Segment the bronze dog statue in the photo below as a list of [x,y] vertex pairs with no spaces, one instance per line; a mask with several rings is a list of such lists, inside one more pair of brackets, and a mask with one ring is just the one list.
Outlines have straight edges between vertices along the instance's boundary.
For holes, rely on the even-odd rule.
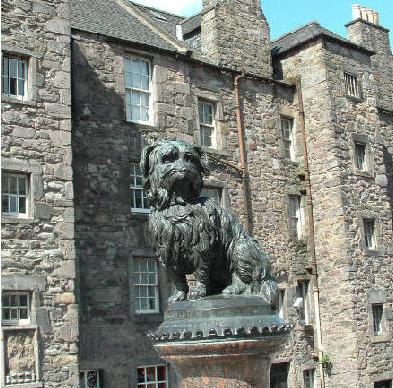
[[259,295],[273,307],[277,294],[277,285],[272,274],[268,256],[261,249],[258,243],[247,234],[235,217],[217,205],[212,199],[200,197],[202,186],[202,176],[208,174],[208,162],[206,154],[198,147],[181,141],[160,141],[142,149],[141,168],[144,178],[144,185],[149,203],[153,208],[149,220],[149,227],[155,249],[160,259],[169,272],[174,281],[176,292],[169,299],[169,303],[187,299],[189,288],[185,274],[195,274],[195,283],[190,292],[189,299],[196,299],[215,294],[238,294]]

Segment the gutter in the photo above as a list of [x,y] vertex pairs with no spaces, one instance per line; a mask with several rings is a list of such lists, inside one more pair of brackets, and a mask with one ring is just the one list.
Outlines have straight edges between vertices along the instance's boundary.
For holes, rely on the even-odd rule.
[[301,130],[305,167],[304,171],[305,173],[306,193],[307,201],[307,209],[309,229],[309,245],[312,262],[311,264],[312,270],[314,303],[317,337],[318,354],[320,371],[321,388],[325,388],[325,383],[324,368],[322,362],[323,353],[322,348],[322,336],[320,311],[319,294],[320,292],[318,278],[318,270],[316,258],[315,245],[314,223],[313,206],[308,156],[305,128],[305,118],[303,101],[301,80],[299,77],[296,81],[297,94],[298,98],[299,121]]

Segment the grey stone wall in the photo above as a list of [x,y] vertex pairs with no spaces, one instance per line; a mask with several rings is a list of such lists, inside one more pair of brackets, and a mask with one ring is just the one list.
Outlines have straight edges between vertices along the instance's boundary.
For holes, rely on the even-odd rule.
[[24,291],[30,294],[30,322],[27,326],[14,328],[3,325],[4,351],[3,378],[12,384],[35,380],[51,387],[78,387],[78,308],[75,292],[74,206],[73,196],[71,137],[71,99],[70,68],[71,64],[69,6],[68,1],[21,1],[7,0],[2,2],[2,55],[24,59],[28,64],[28,96],[26,102],[2,96],[2,171],[25,174],[29,182],[29,210],[26,218],[2,215],[2,291]]

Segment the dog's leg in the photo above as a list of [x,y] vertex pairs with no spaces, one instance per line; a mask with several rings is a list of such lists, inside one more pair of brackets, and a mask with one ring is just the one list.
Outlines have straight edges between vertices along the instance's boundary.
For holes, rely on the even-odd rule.
[[176,290],[174,294],[168,298],[168,304],[172,304],[175,302],[185,300],[187,299],[187,294],[189,289],[188,286],[185,275],[180,275],[172,271],[168,271],[170,275],[173,280]]
[[242,294],[248,291],[249,286],[244,283],[238,276],[235,271],[234,273],[233,271],[232,278],[232,283],[222,291],[222,293],[227,295],[232,294]]
[[197,300],[202,298],[206,296],[207,294],[207,287],[209,280],[209,273],[207,267],[208,266],[204,266],[200,265],[200,267],[194,273],[195,278],[195,282],[193,286],[191,288],[189,299],[193,300]]

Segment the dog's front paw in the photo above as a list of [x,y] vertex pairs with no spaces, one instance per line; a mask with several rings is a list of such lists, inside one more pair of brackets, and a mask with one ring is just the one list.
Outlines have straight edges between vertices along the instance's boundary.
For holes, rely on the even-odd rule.
[[206,287],[203,283],[197,282],[196,282],[192,288],[189,293],[189,299],[192,300],[197,300],[202,298],[206,296]]
[[172,296],[168,298],[168,304],[172,304],[178,301],[182,301],[187,299],[187,293],[183,291],[176,291]]
[[245,289],[245,286],[241,284],[237,283],[235,283],[225,288],[222,292],[222,294],[227,295],[238,295],[243,293]]

